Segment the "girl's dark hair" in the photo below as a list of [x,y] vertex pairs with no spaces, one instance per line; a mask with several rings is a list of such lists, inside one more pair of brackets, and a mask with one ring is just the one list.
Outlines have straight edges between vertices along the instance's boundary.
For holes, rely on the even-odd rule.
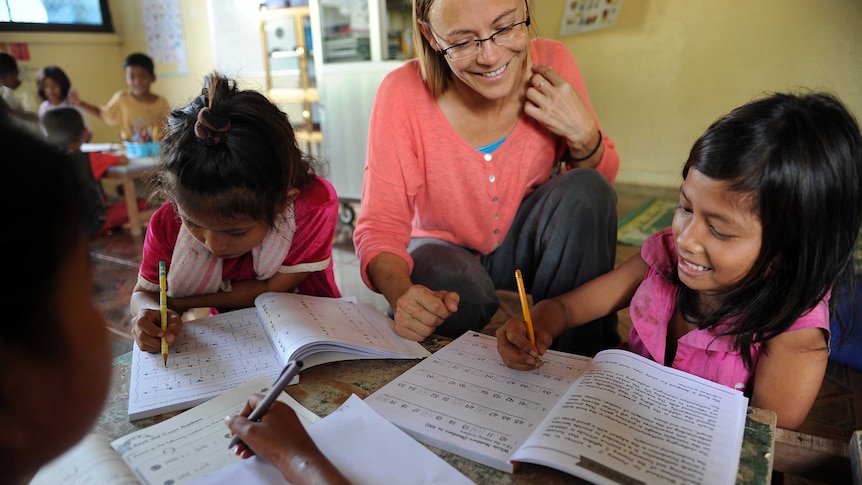
[[[256,90],[237,90],[236,83],[214,72],[206,76],[202,93],[187,106],[172,111],[168,121],[167,132],[161,144],[161,168],[159,183],[166,195],[191,212],[216,214],[228,218],[239,214],[246,215],[273,226],[287,200],[287,191],[292,188],[301,188],[313,178],[311,159],[298,148],[292,127],[286,114]],[[216,142],[199,137],[201,127],[196,128],[200,112],[206,108],[205,118],[227,122],[227,131]]]
[[[678,284],[678,304],[682,316],[704,328],[715,327],[725,320],[734,322],[723,334],[736,336],[736,344],[747,367],[751,366],[751,344],[764,342],[788,329],[796,320],[814,307],[834,288],[852,288],[854,273],[852,257],[862,218],[862,140],[857,122],[836,97],[821,92],[801,95],[776,94],[745,104],[713,123],[694,145],[682,173],[684,179],[693,168],[710,178],[724,182],[731,193],[747,199],[762,225],[762,242],[760,252],[749,274],[722,294],[722,304],[714,313],[702,314],[697,311],[695,291]],[[835,291],[830,302],[831,313],[836,314],[838,296]]]
[[64,71],[59,66],[51,65],[43,68],[40,74],[38,86],[38,94],[43,101],[48,99],[47,98],[44,91],[43,83],[45,79],[50,78],[60,85],[62,97],[62,99],[66,99],[71,86],[70,80]]
[[[51,359],[65,355],[64,335],[59,334],[61,309],[55,306],[61,271],[83,242],[84,201],[82,191],[74,167],[74,162],[57,148],[33,137],[27,132],[0,118],[0,141],[7,163],[4,168],[7,184],[0,193],[0,206],[7,208],[4,214],[4,223],[8,229],[0,240],[0,251],[5,255],[4,270],[8,275],[14,275],[14,284],[8,285],[0,295],[0,306],[8,323],[0,325],[0,354],[7,348],[23,349],[35,356]],[[43,208],[35,212],[28,208],[33,202]]]

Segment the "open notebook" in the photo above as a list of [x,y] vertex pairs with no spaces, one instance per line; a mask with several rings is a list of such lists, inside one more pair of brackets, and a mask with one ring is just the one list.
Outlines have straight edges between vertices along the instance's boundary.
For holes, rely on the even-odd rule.
[[225,313],[188,322],[172,346],[165,367],[162,356],[141,351],[136,345],[133,351],[130,377],[129,418],[133,420],[192,407],[261,374],[275,379],[289,360],[302,360],[305,368],[328,362],[353,359],[417,359],[430,355],[419,343],[405,339],[395,334],[389,318],[370,305],[350,300],[271,292],[258,296],[255,307]]

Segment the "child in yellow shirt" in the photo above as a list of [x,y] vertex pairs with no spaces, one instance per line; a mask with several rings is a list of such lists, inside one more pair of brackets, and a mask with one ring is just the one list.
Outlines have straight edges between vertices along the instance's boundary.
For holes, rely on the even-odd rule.
[[69,92],[69,101],[79,106],[87,112],[100,118],[111,126],[119,126],[121,140],[135,142],[155,141],[164,129],[165,122],[170,111],[170,106],[165,98],[154,93],[150,89],[156,78],[152,59],[144,53],[133,53],[124,60],[125,79],[129,89],[116,92],[106,105],[100,107],[82,101],[74,89]]

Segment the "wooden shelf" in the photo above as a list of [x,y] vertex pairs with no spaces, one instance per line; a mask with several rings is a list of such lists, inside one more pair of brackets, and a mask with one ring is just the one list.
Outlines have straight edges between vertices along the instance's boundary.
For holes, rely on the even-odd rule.
[[[264,59],[265,75],[265,93],[272,103],[287,105],[299,105],[304,123],[295,129],[297,142],[305,145],[310,153],[315,145],[319,151],[322,141],[322,133],[314,128],[312,116],[313,103],[318,103],[320,98],[316,83],[311,74],[313,53],[308,51],[307,47],[311,41],[307,36],[307,22],[310,18],[310,10],[308,6],[269,9],[263,8],[259,9],[259,20]],[[296,44],[295,49],[288,51],[271,51],[266,33],[267,29],[267,22],[286,19],[292,21]],[[271,60],[288,57],[297,59],[298,68],[291,67],[290,75],[298,77],[298,86],[290,88],[275,88],[274,85],[283,85],[285,80],[291,80],[290,76],[285,77],[285,70],[273,71]],[[294,85],[291,81],[288,85]]]
[[261,8],[259,12],[259,19],[263,21],[288,18],[310,16],[310,10],[308,6],[303,6],[299,7],[290,7],[270,9],[265,8]]
[[297,142],[304,143],[321,143],[323,138],[321,131],[312,131],[310,132],[305,129],[300,128],[295,130],[295,135]]
[[268,98],[275,103],[301,103],[308,102],[310,103],[319,101],[319,92],[317,88],[309,88],[305,89],[299,88],[274,88],[268,90],[267,93]]

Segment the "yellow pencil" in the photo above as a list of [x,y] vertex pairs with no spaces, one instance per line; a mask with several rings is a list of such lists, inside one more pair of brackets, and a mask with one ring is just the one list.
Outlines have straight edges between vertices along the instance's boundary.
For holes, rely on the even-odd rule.
[[[534,345],[536,345],[534,328],[533,326],[528,303],[527,296],[525,289],[522,275],[520,270],[516,270],[515,274],[522,311],[527,329],[529,341]],[[537,358],[537,365],[540,366],[542,365],[541,359]]]
[[516,270],[515,274],[522,311],[527,328],[529,340],[535,346],[535,336],[526,293],[521,272],[520,270]]
[[[164,261],[159,261],[159,275],[160,297],[160,308],[161,328],[164,333],[167,329],[168,315],[167,317],[166,270],[166,266]],[[165,368],[168,356],[168,345],[164,335],[161,340],[161,351]]]

